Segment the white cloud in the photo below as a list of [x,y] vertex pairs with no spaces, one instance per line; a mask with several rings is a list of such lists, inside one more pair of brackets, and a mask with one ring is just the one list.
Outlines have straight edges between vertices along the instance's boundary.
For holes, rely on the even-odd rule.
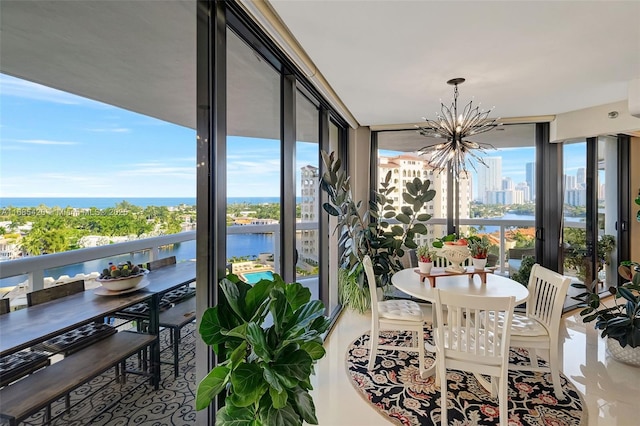
[[67,141],[56,141],[52,140],[36,139],[29,139],[25,140],[18,140],[18,142],[26,144],[47,145],[78,145],[78,143],[77,142]]
[[70,105],[84,103],[86,99],[72,94],[31,82],[0,74],[0,90],[4,96],[10,96],[37,100]]
[[95,132],[101,132],[120,133],[127,133],[131,132],[131,129],[122,127],[113,127],[111,128],[95,128],[87,129],[88,131]]

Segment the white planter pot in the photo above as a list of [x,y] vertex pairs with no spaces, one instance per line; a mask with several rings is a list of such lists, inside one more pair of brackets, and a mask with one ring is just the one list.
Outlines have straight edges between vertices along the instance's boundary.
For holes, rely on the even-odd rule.
[[427,274],[429,274],[431,271],[433,264],[433,262],[418,262],[419,271],[422,273]]
[[473,265],[476,270],[484,270],[484,269],[486,266],[487,260],[486,258],[482,259],[479,259],[473,258]]
[[625,348],[621,347],[617,340],[610,338],[606,338],[606,348],[607,352],[611,357],[620,362],[633,366],[640,367],[640,347],[631,348],[628,344]]

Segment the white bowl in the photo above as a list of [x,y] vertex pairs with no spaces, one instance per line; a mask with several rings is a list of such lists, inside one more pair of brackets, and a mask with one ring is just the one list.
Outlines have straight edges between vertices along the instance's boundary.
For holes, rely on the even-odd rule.
[[144,273],[140,273],[133,276],[116,278],[106,279],[97,278],[96,281],[100,283],[104,287],[108,290],[113,291],[120,291],[130,289],[136,286],[141,282],[144,277]]

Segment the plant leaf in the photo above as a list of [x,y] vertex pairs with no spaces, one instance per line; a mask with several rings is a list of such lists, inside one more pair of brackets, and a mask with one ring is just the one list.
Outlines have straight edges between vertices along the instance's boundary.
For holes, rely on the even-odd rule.
[[272,369],[281,377],[294,378],[298,381],[306,380],[311,373],[312,359],[306,351],[299,349],[295,349],[294,345],[291,345],[284,350],[283,350],[277,360],[272,363]]
[[309,393],[302,388],[298,387],[293,393],[293,403],[296,408],[296,410],[300,415],[304,421],[310,424],[319,424],[315,414],[315,407],[312,399]]
[[252,322],[247,325],[247,340],[251,345],[253,350],[256,355],[267,363],[273,360],[272,359],[263,329],[255,323]]
[[256,426],[254,422],[254,413],[248,408],[243,407],[241,408],[228,404],[218,410],[216,414],[215,424],[219,426]]
[[229,380],[231,370],[225,366],[217,366],[206,375],[198,385],[196,395],[196,410],[201,410],[207,407],[210,403],[225,387]]
[[233,387],[233,391],[230,396],[233,404],[239,407],[246,407],[258,401],[267,390],[268,386],[264,379],[262,369],[257,364],[249,363],[243,363],[234,370],[231,375],[231,383]]
[[319,360],[324,356],[326,352],[322,344],[314,341],[306,342],[300,344],[300,349],[306,351],[313,360]]
[[288,395],[287,391],[283,389],[279,392],[270,386],[269,390],[269,394],[272,400],[273,408],[278,409],[284,408],[287,403]]
[[260,411],[260,417],[264,425],[275,426],[285,425],[288,426],[295,426],[302,425],[302,421],[291,405],[288,404],[282,408],[278,409],[272,406]]

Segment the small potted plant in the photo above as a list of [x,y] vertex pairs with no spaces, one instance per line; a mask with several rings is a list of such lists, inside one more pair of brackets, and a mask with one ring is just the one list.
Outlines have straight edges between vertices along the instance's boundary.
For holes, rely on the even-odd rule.
[[488,251],[491,245],[489,239],[485,236],[481,237],[474,236],[467,239],[470,252],[473,259],[473,265],[476,270],[480,270],[485,268],[487,260]]
[[429,274],[433,265],[433,256],[428,245],[423,245],[418,248],[416,252],[418,259],[418,265],[420,273]]
[[627,282],[617,287],[613,286],[609,288],[609,293],[614,296],[612,300],[606,300],[604,304],[597,290],[597,282],[593,282],[590,286],[578,283],[572,284],[573,287],[587,290],[572,299],[580,301],[586,306],[580,313],[585,323],[595,321],[595,329],[602,330],[601,336],[606,338],[606,345],[607,351],[613,358],[622,362],[640,367],[640,262],[625,261],[620,264],[618,270],[620,274]]

